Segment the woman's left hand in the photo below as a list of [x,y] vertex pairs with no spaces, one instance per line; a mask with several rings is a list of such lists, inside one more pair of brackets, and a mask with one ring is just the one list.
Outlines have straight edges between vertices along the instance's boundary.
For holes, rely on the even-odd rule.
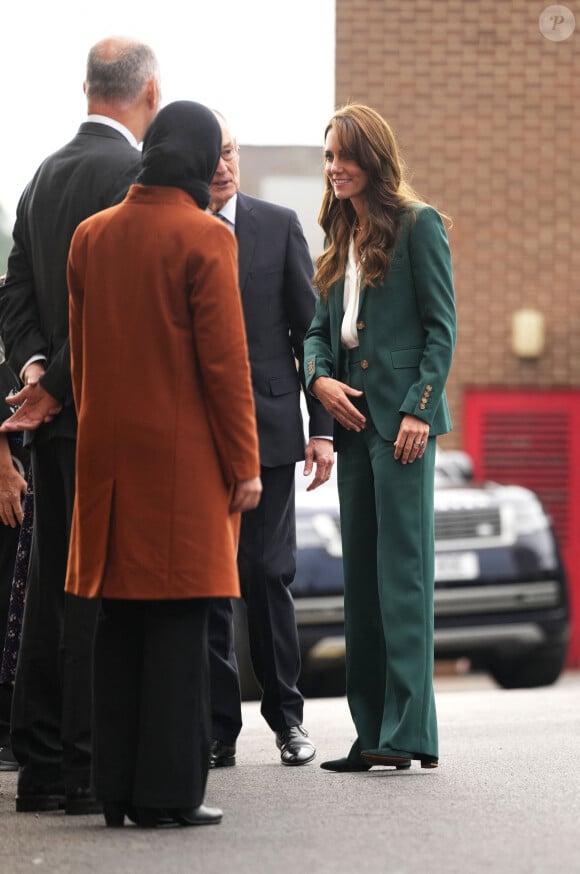
[[399,431],[394,446],[395,447],[394,458],[404,464],[411,463],[415,460],[422,457],[425,451],[429,434],[429,425],[418,417],[408,414],[403,417]]

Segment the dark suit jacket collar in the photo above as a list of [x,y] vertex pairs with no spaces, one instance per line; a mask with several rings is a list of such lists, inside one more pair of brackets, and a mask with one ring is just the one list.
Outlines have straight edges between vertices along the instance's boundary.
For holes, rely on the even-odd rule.
[[117,139],[123,141],[133,148],[125,136],[118,130],[108,125],[97,122],[83,122],[80,127],[78,133]]
[[253,257],[258,238],[256,217],[255,216],[253,199],[238,191],[237,197],[235,227],[235,232],[238,243],[239,284],[243,295],[245,284]]

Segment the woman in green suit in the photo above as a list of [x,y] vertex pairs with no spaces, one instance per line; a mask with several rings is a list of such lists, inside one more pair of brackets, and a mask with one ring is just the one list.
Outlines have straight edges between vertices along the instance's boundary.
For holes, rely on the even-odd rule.
[[439,212],[421,201],[405,181],[394,137],[389,125],[375,110],[360,104],[351,104],[334,113],[325,131],[325,190],[319,220],[327,238],[325,248],[318,260],[314,282],[320,293],[316,313],[305,340],[305,366],[307,387],[334,417],[344,566],[347,696],[357,736],[347,756],[320,765],[330,771],[362,771],[379,764],[407,769],[414,758],[429,769],[438,765],[437,721],[433,687],[434,473],[436,435],[450,431],[451,423],[444,388],[452,360],[456,327],[451,259],[444,225]]

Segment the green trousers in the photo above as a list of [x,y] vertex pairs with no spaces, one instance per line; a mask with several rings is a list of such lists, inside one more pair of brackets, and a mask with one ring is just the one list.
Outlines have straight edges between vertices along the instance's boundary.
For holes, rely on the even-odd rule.
[[[364,398],[356,403],[367,418],[366,428],[361,433],[342,431],[338,443],[338,480],[343,551],[347,698],[358,736],[349,755],[354,758],[363,750],[372,749],[438,757],[437,720],[433,686],[434,560],[434,480],[435,438],[429,438],[423,458],[407,465],[395,460],[393,443],[384,440],[374,427]],[[353,353],[343,379],[354,387],[364,389],[361,370]]]

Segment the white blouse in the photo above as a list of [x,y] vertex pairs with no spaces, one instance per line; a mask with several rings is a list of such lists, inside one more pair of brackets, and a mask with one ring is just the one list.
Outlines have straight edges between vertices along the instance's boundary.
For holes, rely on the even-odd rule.
[[359,344],[357,326],[356,328],[359,305],[361,278],[360,267],[355,261],[354,239],[351,239],[345,272],[344,295],[344,315],[341,330],[341,342],[348,349],[356,348]]

